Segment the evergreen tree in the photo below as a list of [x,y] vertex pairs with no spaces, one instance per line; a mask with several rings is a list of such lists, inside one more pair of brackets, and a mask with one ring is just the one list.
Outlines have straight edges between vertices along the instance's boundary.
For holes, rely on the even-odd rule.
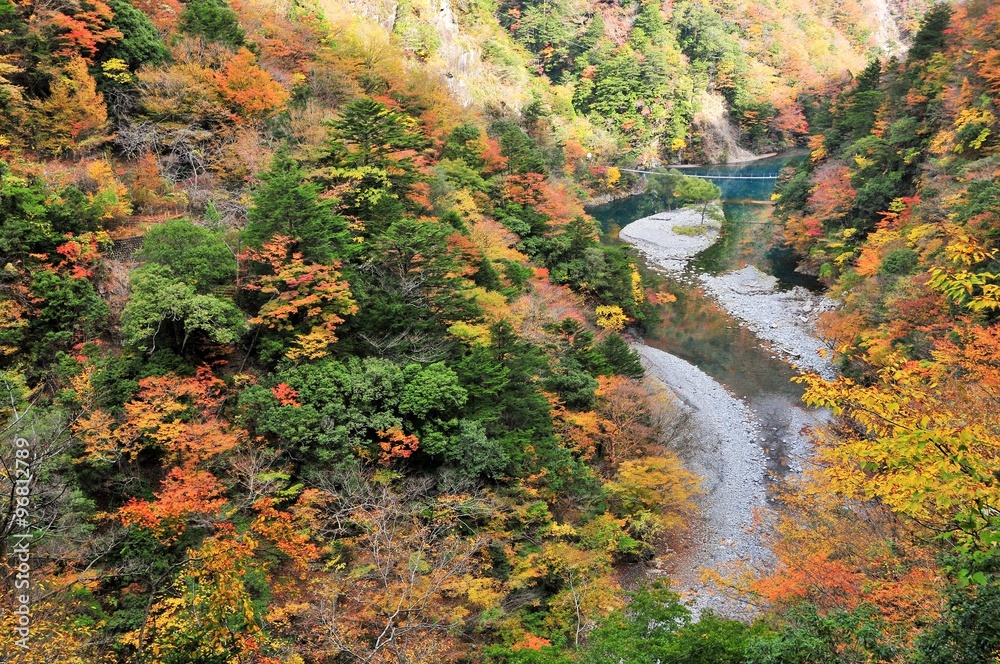
[[641,29],[649,38],[655,42],[665,32],[665,25],[660,12],[661,3],[657,0],[643,0],[634,24],[634,29]]
[[345,219],[333,212],[330,201],[319,199],[320,189],[318,185],[306,179],[306,172],[285,152],[279,152],[272,162],[270,169],[260,176],[261,184],[254,193],[253,204],[248,212],[249,224],[246,231],[246,240],[257,249],[277,233],[299,239],[299,249],[305,258],[324,263],[348,259],[355,254],[355,245],[352,241]]
[[389,108],[383,103],[367,97],[362,97],[347,104],[338,118],[327,123],[330,131],[320,163],[325,169],[318,174],[334,185],[348,185],[347,190],[342,196],[341,203],[346,212],[367,222],[387,223],[401,216],[406,207],[405,197],[414,183],[421,179],[412,151],[423,148],[426,142],[420,134],[411,130],[412,121],[408,117]]
[[872,59],[857,79],[857,83],[856,92],[863,92],[873,90],[878,90],[880,86],[882,73],[882,67],[879,59]]
[[125,61],[133,71],[146,64],[160,64],[167,60],[169,53],[160,38],[159,34],[147,15],[138,9],[128,0],[109,0],[109,5],[114,13],[112,23],[123,35],[121,40],[106,47],[104,58],[116,58]]
[[187,34],[203,37],[207,41],[217,42],[234,47],[243,45],[245,41],[245,33],[239,24],[235,11],[223,0],[190,0],[180,16],[180,29]]
[[908,52],[907,62],[911,63],[929,59],[933,54],[942,50],[946,39],[945,32],[950,22],[953,11],[950,5],[946,3],[940,3],[934,5],[924,16],[919,30]]
[[425,140],[409,128],[409,122],[404,115],[390,109],[383,103],[367,97],[362,97],[351,102],[345,106],[340,117],[329,122],[330,136],[327,142],[327,159],[348,167],[383,167],[390,164],[410,171],[414,170],[413,158],[390,159],[390,155],[399,151],[422,148]]
[[440,359],[449,353],[450,342],[443,336],[448,326],[457,321],[474,319],[479,310],[464,290],[463,279],[458,276],[459,256],[448,244],[447,237],[453,233],[451,228],[438,223],[404,219],[394,223],[383,233],[376,236],[368,243],[364,264],[357,269],[365,276],[353,283],[360,311],[346,324],[353,333],[343,336],[361,339],[378,354],[424,361]]
[[546,171],[544,160],[539,152],[537,143],[530,138],[513,120],[502,120],[493,123],[490,127],[490,132],[499,142],[503,156],[508,159],[508,170],[513,173],[526,173],[530,172],[545,173]]
[[841,97],[841,109],[834,118],[834,141],[831,146],[852,142],[863,138],[869,134],[874,124],[877,112],[884,100],[886,94],[880,89],[881,67],[878,61],[872,61],[859,77],[857,87]]
[[464,161],[470,166],[477,168],[482,167],[482,160],[480,155],[478,142],[483,132],[476,126],[472,124],[462,124],[454,128],[445,142],[441,155],[442,159],[460,159]]
[[90,338],[101,330],[109,313],[109,308],[89,280],[66,277],[43,270],[35,276],[31,285],[31,294],[40,304],[30,321],[30,327],[26,337],[33,348],[31,355],[35,362],[53,358],[56,351],[67,346],[75,339]]
[[614,373],[637,379],[644,378],[644,369],[639,358],[638,352],[630,347],[621,336],[615,333],[611,333],[597,346],[604,356],[608,364]]

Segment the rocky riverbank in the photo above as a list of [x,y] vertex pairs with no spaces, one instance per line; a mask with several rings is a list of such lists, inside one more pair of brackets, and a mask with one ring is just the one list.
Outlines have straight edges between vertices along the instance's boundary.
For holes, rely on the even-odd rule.
[[677,590],[688,600],[696,614],[709,609],[727,617],[746,618],[754,612],[745,599],[733,593],[727,593],[702,578],[702,569],[714,570],[723,574],[736,566],[759,571],[770,564],[773,555],[761,542],[757,519],[764,518],[766,505],[767,462],[759,441],[764,439],[758,418],[746,405],[700,369],[673,355],[642,344],[635,344],[651,380],[661,381],[675,395],[690,415],[690,442],[680,453],[689,469],[703,477],[702,492],[698,499],[702,522],[694,525],[677,552],[670,552],[656,560],[656,574],[668,574]]

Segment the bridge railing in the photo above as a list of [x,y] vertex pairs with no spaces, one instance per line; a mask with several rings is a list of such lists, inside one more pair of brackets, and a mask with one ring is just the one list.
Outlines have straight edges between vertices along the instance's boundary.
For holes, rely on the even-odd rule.
[[[763,175],[744,176],[738,175],[718,175],[691,173],[684,173],[690,177],[698,177],[706,179],[735,180],[774,180],[778,178],[778,173]],[[650,175],[666,175],[667,171],[650,171],[634,169],[620,168],[619,171],[627,172]]]

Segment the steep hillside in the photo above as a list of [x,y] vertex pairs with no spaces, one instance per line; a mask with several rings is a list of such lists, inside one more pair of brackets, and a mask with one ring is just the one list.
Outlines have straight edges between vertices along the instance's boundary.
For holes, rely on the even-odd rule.
[[[908,624],[895,615],[903,592],[885,592],[893,582],[907,586],[908,610],[934,626],[921,635],[922,661],[995,661],[1000,647],[985,616],[995,612],[1000,592],[997,576],[1000,535],[1000,423],[996,420],[998,333],[998,230],[1000,226],[1000,7],[982,1],[931,9],[905,59],[871,64],[852,86],[822,105],[809,140],[811,154],[778,185],[777,212],[786,221],[785,238],[801,255],[803,268],[817,272],[843,302],[840,310],[827,315],[824,327],[845,375],[835,382],[809,378],[806,401],[831,408],[843,422],[821,442],[826,471],[808,493],[812,499],[825,493],[834,504],[868,505],[851,512],[867,528],[871,550],[861,549],[839,535],[831,535],[832,545],[815,545],[815,528],[838,534],[851,527],[833,512],[797,502],[798,523],[787,523],[783,570],[770,588],[770,597],[840,597],[826,606],[872,603],[891,624]],[[875,570],[893,559],[896,571],[889,577]],[[933,601],[945,580],[947,603]],[[935,556],[946,565],[938,573],[931,561]]]
[[[623,601],[614,566],[647,556],[656,542],[686,528],[696,483],[658,435],[675,420],[669,401],[645,387],[638,359],[617,332],[649,315],[651,295],[624,249],[600,244],[552,129],[540,116],[481,116],[465,109],[413,44],[435,36],[413,20],[402,38],[344,7],[319,8],[201,0],[133,4],[117,1],[47,6],[0,4],[2,75],[0,165],[0,367],[3,383],[0,551],[30,545],[30,563],[1,555],[0,654],[20,662],[219,662],[468,661],[520,643],[566,643]],[[408,16],[401,12],[392,29],[403,32]]]
[[[986,3],[930,13],[905,60],[866,61],[908,34],[916,5],[829,3],[290,3],[256,0],[65,0],[46,4],[0,0],[0,597],[0,659],[34,663],[654,662],[947,661],[965,633],[988,645],[996,519],[991,345],[995,310],[996,10]],[[602,241],[582,202],[624,188],[619,164],[719,158],[791,144],[811,130],[812,159],[786,179],[778,202],[792,243],[846,295],[846,313],[830,322],[852,382],[809,384],[813,401],[851,408],[842,447],[831,446],[831,490],[805,494],[774,547],[785,568],[749,589],[775,608],[752,625],[706,615],[699,622],[666,586],[635,584],[627,572],[694,526],[698,479],[682,467],[675,448],[690,433],[672,399],[650,385],[624,334],[644,326],[669,294],[643,279],[629,250]],[[665,184],[673,202],[707,202],[718,190],[678,174]],[[926,529],[952,534],[955,573],[938,565]],[[919,430],[885,428],[900,407]]]
[[613,3],[568,0],[553,2],[452,3],[448,2],[381,3],[355,2],[350,6],[394,35],[407,51],[444,75],[456,97],[489,113],[521,112],[548,115],[562,141],[570,140],[600,159],[624,158],[651,166],[663,162],[739,159],[751,153],[790,145],[805,133],[810,98],[863,68],[869,56],[899,52],[922,5],[892,6],[882,0],[840,3],[735,2]]

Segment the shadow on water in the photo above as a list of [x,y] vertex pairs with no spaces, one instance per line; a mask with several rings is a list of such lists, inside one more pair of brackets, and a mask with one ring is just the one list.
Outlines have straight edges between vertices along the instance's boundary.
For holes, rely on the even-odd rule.
[[676,296],[678,301],[661,305],[659,309],[659,322],[648,329],[644,339],[646,344],[677,356],[695,365],[740,397],[752,398],[762,393],[787,395],[798,399],[802,392],[801,385],[789,382],[795,373],[787,363],[775,358],[752,332],[740,325],[699,288],[685,282],[679,282],[668,278],[663,285]]
[[[677,276],[666,276],[653,271],[645,264],[640,265],[644,272],[677,297],[677,301],[660,305],[658,322],[648,329],[645,339],[647,344],[682,358],[700,368],[739,396],[754,401],[769,395],[780,395],[798,401],[803,387],[789,381],[795,374],[789,365],[773,356],[753,333],[742,327],[698,287],[695,277],[698,272],[718,274],[752,265],[777,277],[782,288],[801,286],[815,290],[820,286],[814,278],[795,272],[795,256],[775,240],[778,227],[771,220],[771,206],[724,201],[731,197],[767,200],[773,191],[773,181],[740,181],[733,187],[723,186],[725,220],[720,240],[694,258],[688,273]],[[589,212],[601,225],[607,242],[619,242],[617,235],[619,229],[637,219],[663,211],[662,205],[651,196],[640,194],[592,208]],[[720,165],[685,170],[686,175],[708,172],[715,174],[752,174],[773,173],[797,154],[785,155],[746,164]]]

